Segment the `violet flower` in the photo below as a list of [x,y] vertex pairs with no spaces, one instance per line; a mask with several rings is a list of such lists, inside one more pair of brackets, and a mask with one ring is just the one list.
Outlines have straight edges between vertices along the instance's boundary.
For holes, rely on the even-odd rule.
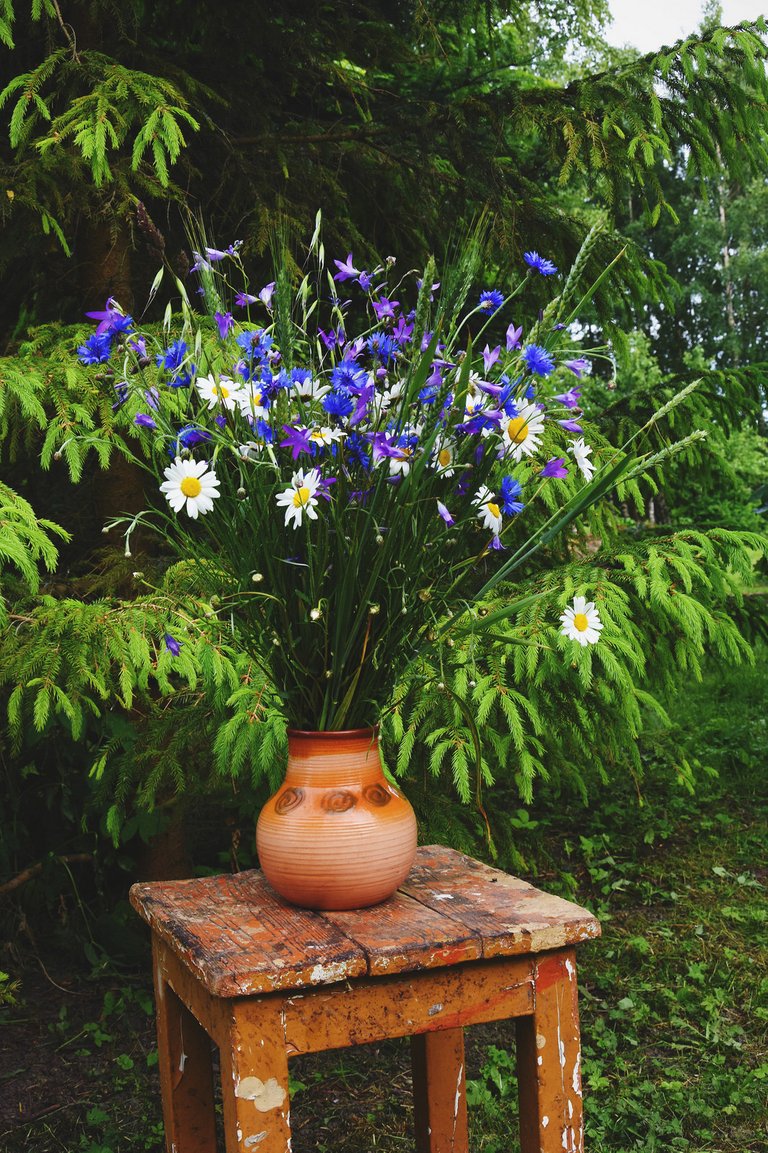
[[292,452],[292,460],[297,460],[299,455],[303,452],[311,455],[312,451],[312,446],[310,438],[310,429],[304,429],[283,425],[283,431],[287,434],[286,439],[279,442],[280,447],[290,447]]
[[339,271],[334,275],[333,280],[341,282],[359,277],[361,273],[354,267],[353,260],[353,254],[351,251],[347,257],[346,263],[335,259],[334,263]]
[[565,466],[565,458],[551,458],[540,471],[541,478],[560,478],[564,477],[568,474],[568,470]]
[[224,340],[234,326],[234,318],[230,312],[222,313],[217,311],[214,315],[221,339]]

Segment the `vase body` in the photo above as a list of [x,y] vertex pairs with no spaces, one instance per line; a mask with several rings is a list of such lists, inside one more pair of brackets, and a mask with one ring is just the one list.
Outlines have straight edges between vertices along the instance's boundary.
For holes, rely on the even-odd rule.
[[257,824],[257,849],[261,868],[270,885],[290,903],[313,909],[342,910],[375,905],[393,894],[411,869],[417,846],[416,818],[409,802],[384,776],[375,729],[319,732],[288,731],[288,762],[285,781],[263,808]]

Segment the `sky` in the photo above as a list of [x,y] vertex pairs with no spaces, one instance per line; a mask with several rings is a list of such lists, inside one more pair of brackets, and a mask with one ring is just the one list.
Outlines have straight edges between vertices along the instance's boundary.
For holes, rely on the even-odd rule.
[[[619,46],[629,44],[644,52],[655,50],[663,44],[669,44],[696,31],[701,20],[702,0],[609,0],[614,20],[606,29],[606,37],[609,43]],[[763,15],[768,18],[768,0],[721,0],[724,25],[731,25]]]

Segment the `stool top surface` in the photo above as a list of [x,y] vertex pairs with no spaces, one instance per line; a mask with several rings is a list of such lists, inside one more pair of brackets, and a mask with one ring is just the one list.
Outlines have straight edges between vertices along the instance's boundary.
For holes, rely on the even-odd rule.
[[231,997],[325,984],[353,978],[437,968],[483,958],[538,953],[600,936],[599,922],[589,911],[441,845],[419,848],[412,871],[392,898],[369,909],[340,912],[317,912],[294,907],[275,894],[259,870],[189,880],[135,884],[130,891],[131,904],[151,927],[214,996]]

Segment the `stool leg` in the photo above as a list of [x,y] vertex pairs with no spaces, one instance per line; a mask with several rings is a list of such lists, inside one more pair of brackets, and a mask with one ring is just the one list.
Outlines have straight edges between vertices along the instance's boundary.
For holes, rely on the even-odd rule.
[[465,1088],[466,1084],[463,1029],[458,1027],[411,1036],[416,1146],[417,1153],[468,1153],[467,1109]]
[[517,1018],[517,1058],[520,1102],[519,1107],[522,1153],[583,1153],[583,1130],[580,1063],[581,1059],[575,957],[575,950],[569,949],[538,955],[535,968],[535,1007],[533,1016]]
[[156,958],[154,967],[159,1069],[167,1153],[216,1153],[216,1140],[211,1045],[209,1036],[164,979]]
[[225,1031],[230,1044],[221,1046],[220,1053],[226,1153],[290,1153],[290,1105],[287,1057],[280,999],[274,998],[267,1001],[250,1000],[224,1003],[221,1010],[226,1016]]

